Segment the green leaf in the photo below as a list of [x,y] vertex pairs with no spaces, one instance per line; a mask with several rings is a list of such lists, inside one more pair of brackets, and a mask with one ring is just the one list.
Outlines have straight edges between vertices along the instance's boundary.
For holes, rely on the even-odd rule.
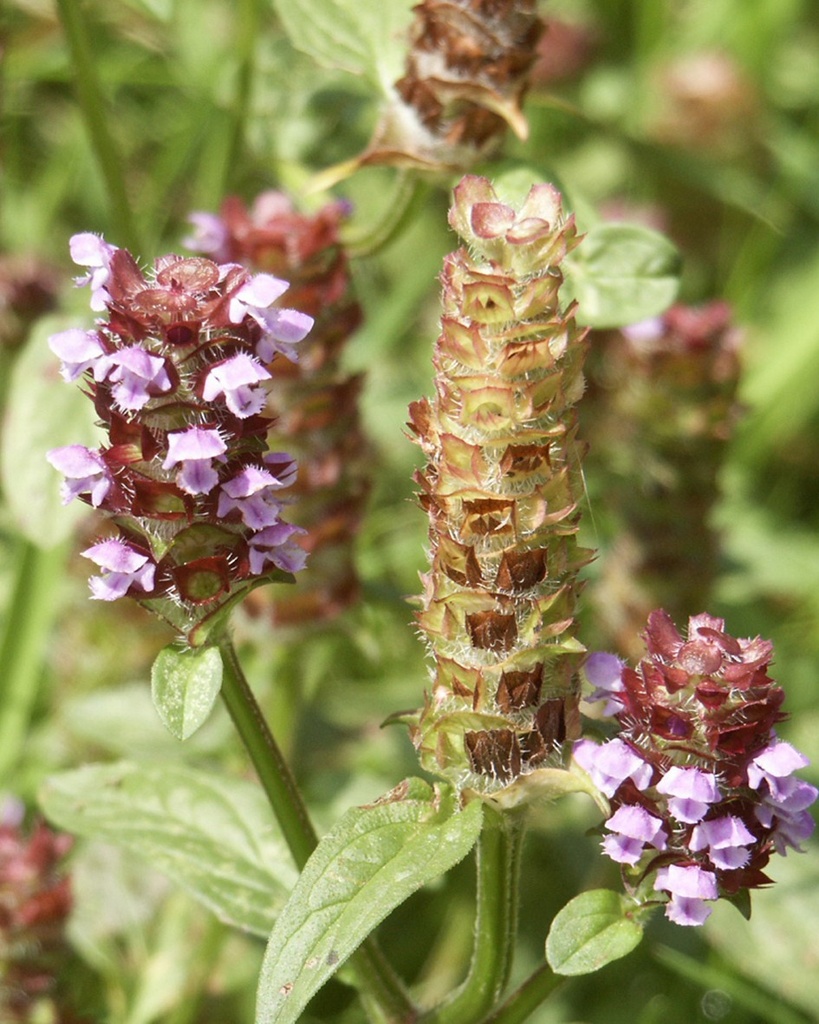
[[638,225],[609,223],[598,225],[590,229],[579,246],[563,263],[567,294],[578,301],[577,319],[581,323],[596,328],[614,328],[636,323],[662,313],[675,299],[679,283],[680,257],[672,242],[660,233]]
[[260,976],[256,1024],[293,1024],[313,995],[384,918],[415,891],[462,860],[476,843],[482,825],[482,803],[476,800],[460,811],[450,787],[432,787],[419,779],[408,779],[374,805],[351,809],[318,845],[271,934]]
[[415,0],[294,0],[273,0],[283,26],[294,46],[308,54],[324,66],[366,76],[372,82],[386,91],[401,75],[409,44],[408,32]]
[[296,872],[282,839],[277,835],[264,795],[257,785],[240,780],[225,778],[168,763],[150,767],[124,762],[102,765],[91,765],[49,778],[41,792],[41,805],[52,823],[81,836],[104,839],[134,851],[187,890],[225,922],[260,935],[268,934],[296,879]]
[[95,424],[96,414],[92,403],[76,385],[67,383],[59,376],[59,360],[48,348],[47,337],[72,325],[65,318],[47,317],[38,322],[25,347],[18,355],[11,375],[0,450],[0,480],[11,514],[20,533],[38,547],[49,548],[68,538],[80,519],[89,513],[88,506],[77,500],[64,508],[60,495],[61,475],[46,461],[46,451],[74,443],[96,448],[103,437]]
[[182,649],[169,645],[159,652],[153,664],[151,674],[151,688],[154,704],[163,723],[177,739],[184,740],[191,736],[208,718],[220,691],[222,679],[222,663],[219,648],[207,647]]
[[610,890],[600,889],[583,893],[571,900],[554,918],[546,943],[546,958],[553,971],[561,975],[579,975],[591,973],[611,962],[624,956],[637,946],[642,938],[643,927],[635,918],[637,908],[624,897]]

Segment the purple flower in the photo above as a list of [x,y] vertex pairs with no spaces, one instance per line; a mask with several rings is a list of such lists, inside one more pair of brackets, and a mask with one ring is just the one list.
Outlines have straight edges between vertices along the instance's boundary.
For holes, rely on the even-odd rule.
[[808,759],[787,742],[776,739],[750,762],[748,769],[748,783],[752,788],[757,789],[762,785],[763,781],[767,783],[772,795],[776,793],[782,782],[799,769],[805,767],[809,764]]
[[80,445],[71,445],[50,450],[46,455],[47,461],[66,477],[61,487],[61,496],[64,505],[81,494],[89,494],[92,507],[98,507],[106,497],[111,485],[110,473],[100,454]]
[[602,652],[595,652],[590,654],[583,666],[583,671],[588,681],[595,690],[588,698],[593,701],[600,700],[607,700],[602,713],[607,716],[613,716],[623,710],[623,704],[617,695],[623,692],[625,688],[622,679],[623,661],[613,654]]
[[697,926],[703,924],[713,910],[705,901],[718,899],[718,888],[715,874],[697,865],[670,864],[657,870],[654,886],[656,890],[669,892],[671,898],[666,907],[666,916],[675,923],[686,926]]
[[804,852],[802,845],[814,832],[816,824],[809,811],[805,811],[790,818],[781,817],[777,818],[777,826],[773,834],[774,847],[779,855],[786,856],[789,847],[797,852]]
[[[786,812],[778,810],[774,820],[775,826],[772,837],[776,851],[781,855],[786,856],[788,847],[799,852],[804,852],[801,844],[813,834],[816,824],[810,812],[806,808],[800,811]],[[803,785],[811,791],[809,803],[813,803],[816,798],[816,789],[805,783]]]
[[[83,553],[100,567],[90,584],[93,598],[110,602],[123,595],[148,603],[192,644],[197,630],[255,584],[254,572],[270,580],[275,566],[296,571],[307,558],[296,542],[297,527],[282,526],[280,490],[295,479],[297,470],[290,455],[266,452],[265,384],[272,375],[254,353],[260,339],[280,314],[268,310],[289,285],[268,273],[254,276],[238,264],[170,254],[156,258],[145,272],[130,253],[87,231],[71,238],[71,254],[86,273],[76,283],[91,286],[93,309],[104,310],[93,331],[76,329],[54,334],[49,343],[62,362],[61,373],[68,381],[81,381],[109,438],[97,452],[76,444],[49,452],[50,462],[63,473],[62,494],[64,502],[78,496],[114,519],[118,529],[115,539],[94,544]],[[209,250],[232,247],[228,224],[202,214],[193,218],[200,236],[195,243]]]
[[715,776],[692,767],[685,768],[672,765],[657,785],[657,791],[672,798],[668,802],[670,813],[679,821],[687,823],[698,823],[708,811],[709,806],[720,799]]
[[615,833],[604,838],[602,845],[609,857],[619,863],[624,863],[634,866],[643,854],[646,844],[650,844],[660,851],[666,848],[666,838],[662,820],[653,816],[640,806],[624,804],[606,821],[606,827]]
[[219,395],[223,395],[229,410],[236,416],[243,419],[259,413],[265,405],[266,397],[264,390],[253,386],[264,380],[268,379],[272,376],[258,361],[246,353],[240,352],[225,361],[214,366],[209,372],[204,382],[203,393],[204,401],[214,401]]
[[754,758],[748,767],[748,784],[759,791],[761,801],[755,809],[756,817],[764,827],[774,829],[773,842],[778,853],[785,855],[789,847],[801,852],[801,842],[809,838],[815,828],[815,823],[808,809],[815,801],[819,792],[815,787],[793,776],[793,772],[808,765],[808,759],[788,743],[775,738],[773,742]]
[[744,866],[751,856],[747,847],[756,841],[756,837],[751,833],[742,820],[732,815],[701,822],[694,828],[688,845],[693,852],[707,850],[710,861],[715,867],[730,870]]
[[815,823],[808,809],[815,801],[819,792],[815,787],[804,781],[794,777],[778,781],[775,794],[763,794],[761,803],[756,807],[755,812],[757,818],[763,826],[774,830],[773,839],[775,847],[780,854],[785,855],[789,847],[801,852],[801,843],[811,836],[815,828]]
[[77,265],[89,268],[89,273],[84,276],[75,278],[75,284],[79,287],[89,284],[91,288],[91,309],[95,311],[103,311],[110,297],[106,288],[109,277],[111,257],[117,249],[105,241],[101,236],[88,232],[73,235],[69,243],[71,257]]
[[232,323],[239,323],[248,315],[262,327],[262,335],[256,347],[256,353],[261,362],[270,362],[276,353],[280,352],[293,361],[298,360],[291,346],[304,338],[312,328],[314,321],[312,317],[291,309],[269,308],[288,288],[289,284],[268,274],[258,274],[239,289],[229,303],[229,317]]
[[133,585],[145,592],[150,592],[154,587],[155,564],[149,560],[148,555],[136,550],[120,538],[110,538],[93,545],[81,553],[100,567],[103,571],[101,576],[91,578],[89,582],[93,599],[112,601],[126,594]]
[[106,355],[98,332],[73,328],[53,335],[47,340],[51,351],[61,359],[61,375],[65,381],[72,381],[78,378],[87,370],[92,369],[96,380],[101,380],[104,376],[105,369],[99,372],[101,358]]
[[153,394],[168,391],[173,387],[163,357],[151,354],[139,346],[135,345],[120,350],[108,357],[108,361],[111,367],[107,374],[108,379],[113,382],[112,395],[119,406],[124,410],[137,411],[145,406]]
[[212,466],[213,460],[226,453],[227,447],[218,430],[195,427],[191,427],[184,431],[168,433],[167,437],[168,443],[168,453],[163,465],[163,469],[170,469],[180,463],[182,467],[176,477],[176,482],[181,489],[193,495],[209,493],[218,483],[218,475]]
[[628,744],[618,739],[613,739],[600,746],[590,740],[581,740],[576,743],[573,751],[576,762],[589,773],[595,785],[608,797],[612,797],[623,782],[629,778],[633,780],[638,789],[643,790],[651,784],[652,767],[640,758]]
[[285,281],[268,274],[261,273],[254,276],[242,286],[230,300],[228,313],[230,321],[235,324],[241,323],[245,316],[249,316],[253,319],[264,329],[265,325],[265,314],[272,303],[288,290],[289,284]]
[[262,575],[266,570],[267,562],[285,571],[294,573],[303,568],[306,563],[307,554],[290,539],[295,535],[304,534],[306,531],[291,524],[281,522],[266,528],[253,536],[249,544],[249,558],[251,571],[255,576]]
[[291,346],[304,339],[313,327],[314,319],[308,315],[292,309],[270,309],[265,312],[263,319],[263,334],[256,347],[256,353],[263,362],[270,362],[278,351],[294,363],[298,361],[297,354]]
[[205,212],[195,212],[189,215],[188,219],[194,230],[183,240],[182,244],[192,250],[206,254],[219,263],[225,262],[229,256],[229,232],[224,222],[219,216]]
[[226,516],[234,509],[238,509],[246,526],[257,531],[277,523],[282,506],[274,497],[274,491],[280,489],[282,485],[271,472],[251,465],[245,467],[231,479],[222,484],[220,491],[217,516]]
[[279,487],[289,487],[296,479],[298,471],[298,464],[290,454],[283,452],[269,452],[263,456],[262,461],[275,477]]
[[659,340],[665,332],[665,324],[662,317],[654,317],[622,327],[622,334],[630,341],[638,346],[649,346]]
[[[614,716],[621,728],[620,740],[653,767],[652,781],[638,796],[630,784],[618,786],[618,779],[627,773],[627,763],[607,765],[603,757],[610,742],[597,751],[587,740],[576,745],[576,759],[610,798],[613,812],[603,842],[604,851],[633,875],[658,870],[656,888],[670,892],[666,915],[683,926],[701,924],[711,911],[707,901],[767,884],[765,868],[773,853],[796,849],[812,834],[815,826],[809,809],[819,792],[794,774],[809,763],[801,753],[775,736],[775,725],[783,719],[783,690],[766,673],[772,657],[772,643],[761,638],[735,638],[726,632],[724,620],[706,613],[690,616],[686,639],[662,608],[650,614],[645,635],[647,654],[633,671],[620,665],[612,655],[591,654],[582,669],[596,696],[616,702]],[[651,859],[646,813],[664,826],[662,854]],[[650,337],[654,327],[647,323],[628,333]]]

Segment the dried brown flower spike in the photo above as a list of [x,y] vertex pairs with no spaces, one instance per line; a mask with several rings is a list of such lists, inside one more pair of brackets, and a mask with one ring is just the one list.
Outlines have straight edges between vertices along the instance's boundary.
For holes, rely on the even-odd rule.
[[529,72],[537,56],[537,44],[543,28],[533,0],[423,0],[415,9],[415,19],[411,31],[411,46],[404,75],[395,85],[395,101],[384,113],[367,152],[360,158],[360,164],[388,164],[433,170],[465,170],[497,145],[509,126],[521,138],[527,137],[527,125],[521,109]]

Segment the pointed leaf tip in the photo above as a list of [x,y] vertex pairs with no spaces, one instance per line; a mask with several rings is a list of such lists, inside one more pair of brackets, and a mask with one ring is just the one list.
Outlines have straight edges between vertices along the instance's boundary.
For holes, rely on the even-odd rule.
[[593,973],[609,963],[626,955],[639,944],[643,933],[643,926],[636,917],[637,908],[618,893],[608,890],[601,889],[585,892],[571,900],[555,917],[546,940],[546,958],[554,973],[569,976]]
[[433,788],[420,779],[408,779],[374,804],[348,811],[333,830],[324,837],[307,864],[270,938],[259,982],[256,1024],[295,1024],[311,998],[374,929],[397,906],[425,884],[447,871],[470,852],[481,830],[483,805],[476,800],[461,811],[451,787],[439,785]]
[[166,646],[159,654],[153,664],[151,675],[152,698],[160,718],[169,731],[179,740],[186,740],[207,720],[220,691],[222,679],[222,664],[220,652],[215,646],[181,650],[173,646]]

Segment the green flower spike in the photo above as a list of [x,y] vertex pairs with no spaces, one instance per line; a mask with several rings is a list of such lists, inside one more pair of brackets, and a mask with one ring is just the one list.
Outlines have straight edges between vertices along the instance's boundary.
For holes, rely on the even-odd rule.
[[443,314],[435,354],[435,397],[412,404],[410,424],[428,461],[416,478],[430,523],[431,571],[423,577],[425,589],[418,618],[434,662],[432,685],[422,710],[411,720],[411,733],[424,767],[464,788],[514,804],[536,791],[575,788],[562,769],[561,744],[579,733],[577,662],[584,649],[575,636],[579,570],[591,554],[577,546],[583,446],[577,441],[575,405],[584,389],[585,331],[576,325],[573,305],[560,309],[561,260],[578,242],[573,217],[563,217],[560,194],[549,184],[534,185],[518,211],[500,201],[488,179],[467,175],[456,187],[449,222],[468,245],[446,257],[443,274]]

